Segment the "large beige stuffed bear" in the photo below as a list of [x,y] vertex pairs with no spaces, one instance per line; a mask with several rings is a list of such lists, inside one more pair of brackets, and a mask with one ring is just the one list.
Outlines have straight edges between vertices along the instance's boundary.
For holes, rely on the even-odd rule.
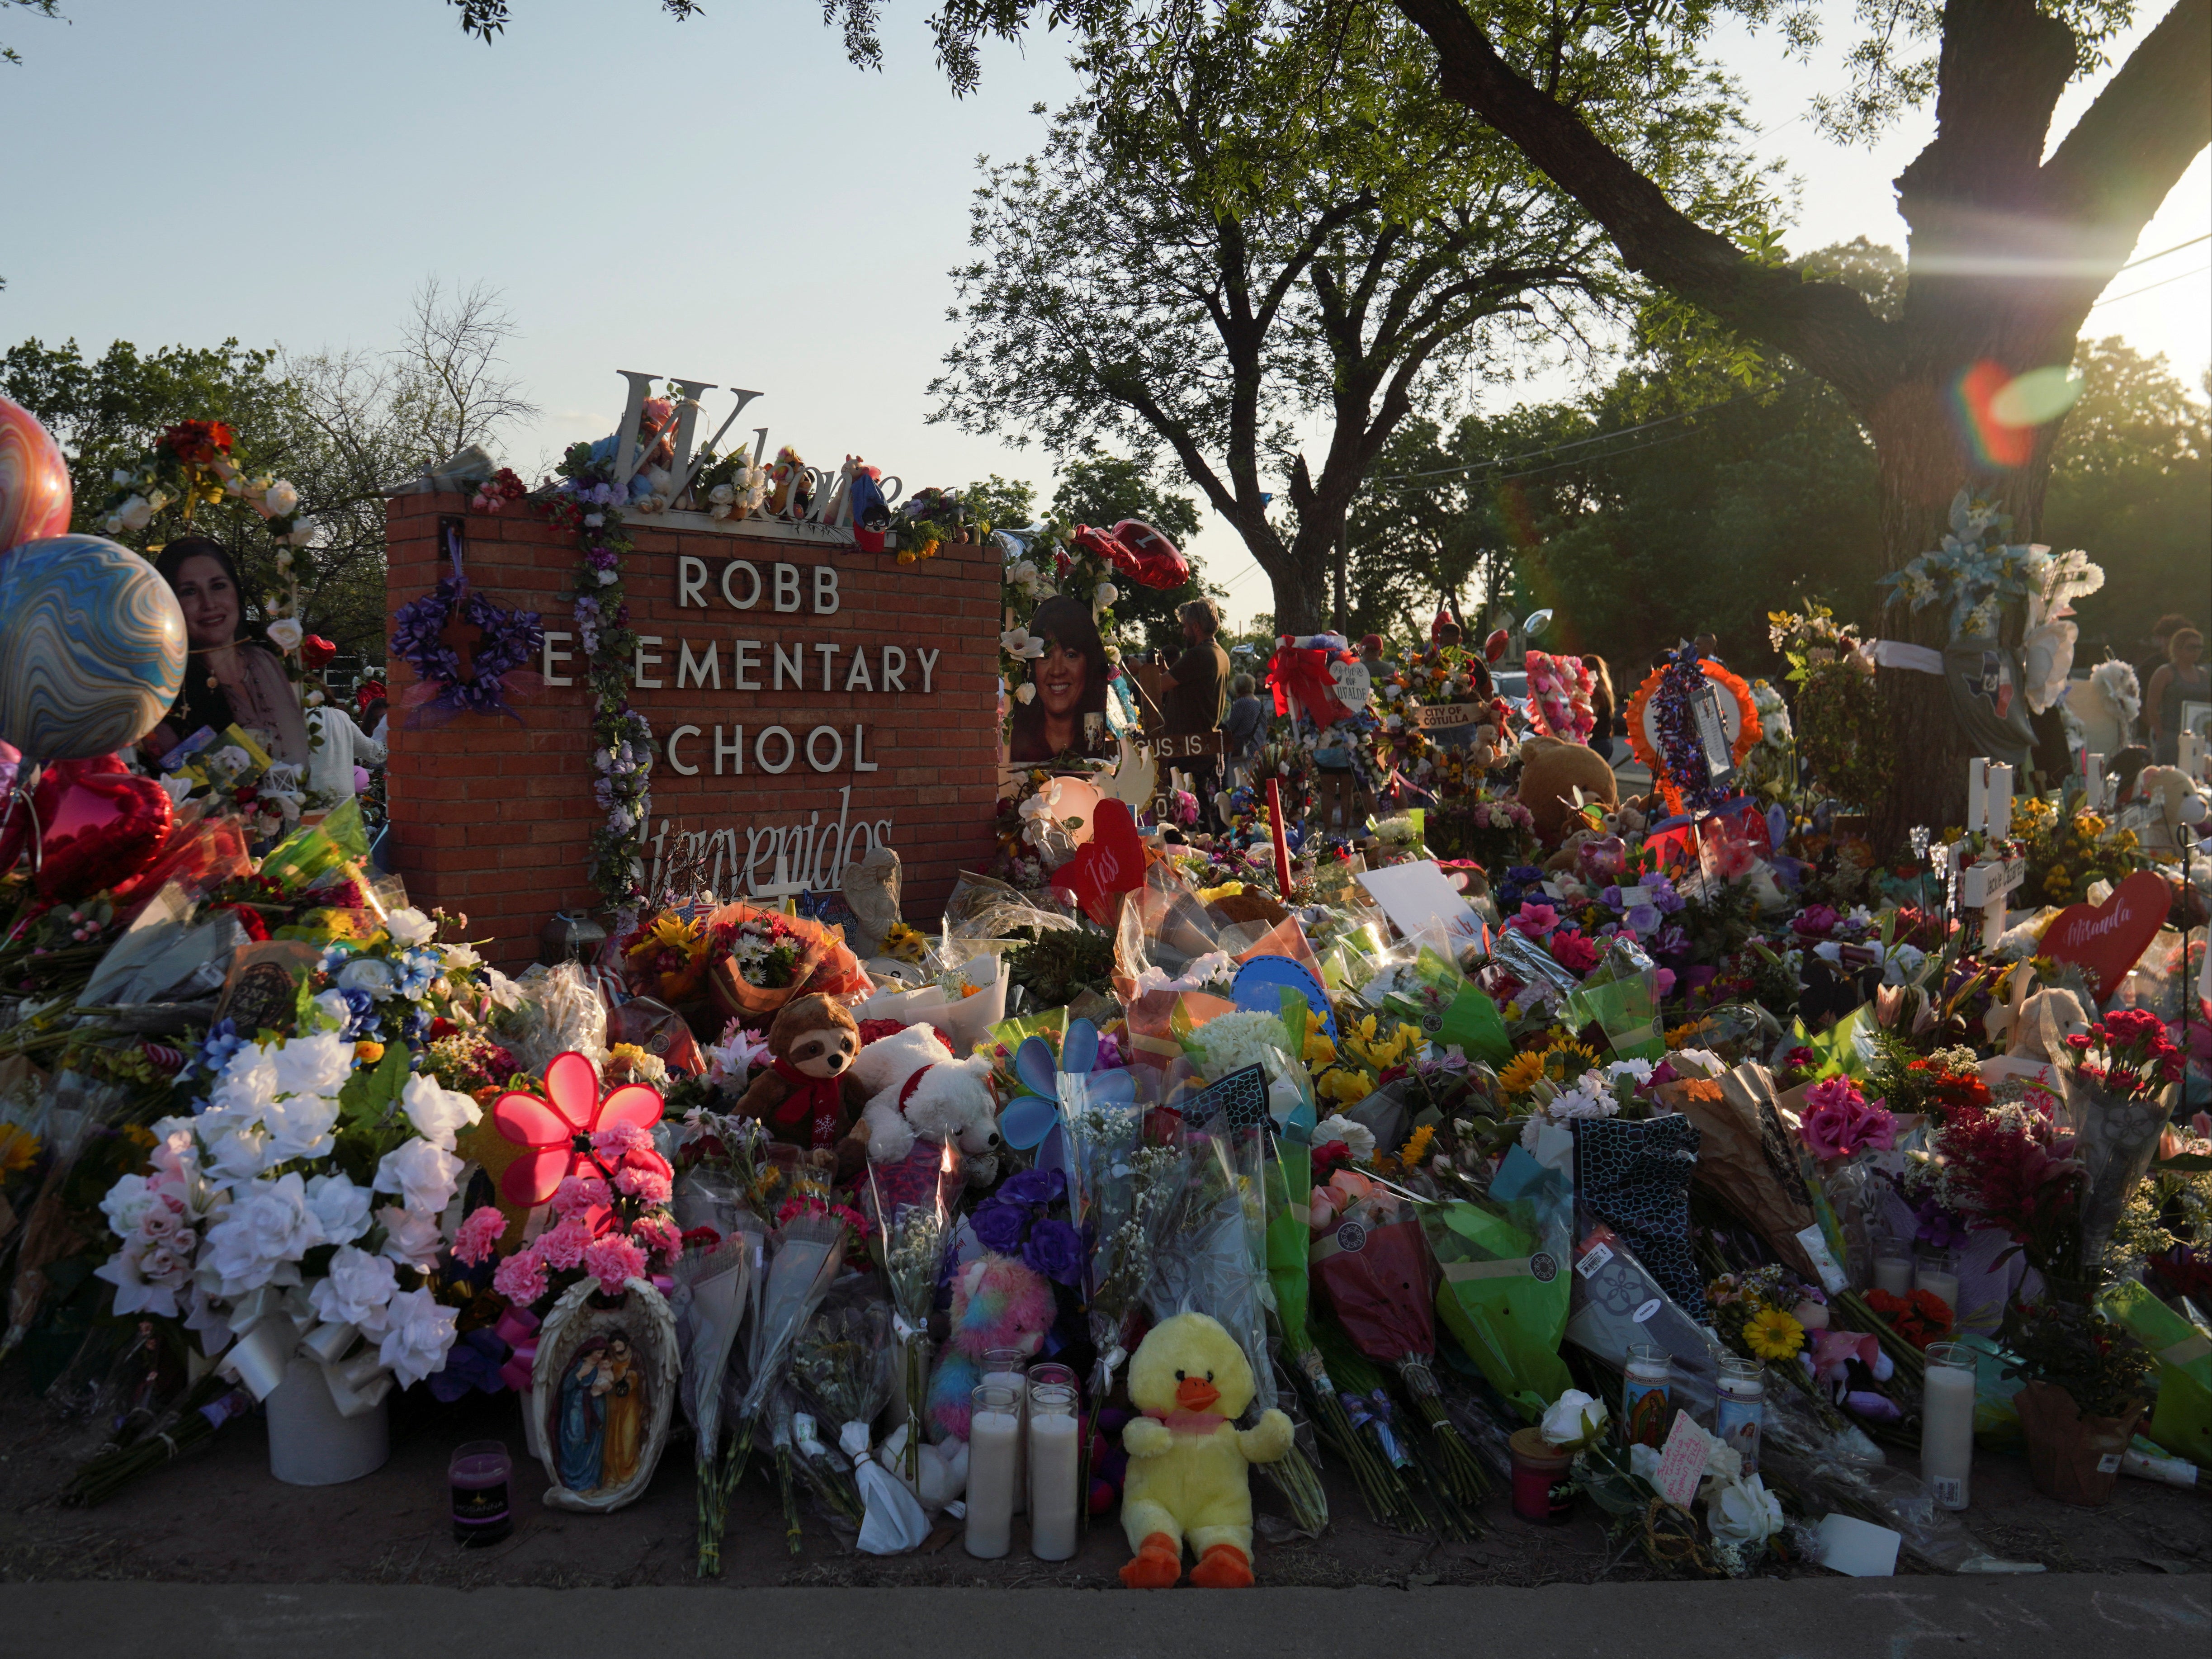
[[1565,743],[1547,736],[1532,736],[1523,741],[1521,750],[1522,769],[1516,799],[1530,811],[1538,834],[1547,846],[1557,846],[1571,818],[1579,819],[1574,810],[1573,792],[1578,788],[1584,801],[1595,800],[1608,811],[1619,804],[1618,782],[1606,758],[1585,745]]

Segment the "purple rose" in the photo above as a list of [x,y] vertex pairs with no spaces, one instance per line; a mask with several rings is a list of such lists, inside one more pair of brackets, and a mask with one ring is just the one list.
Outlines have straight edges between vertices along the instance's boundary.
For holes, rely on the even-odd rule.
[[1058,1170],[1031,1170],[1018,1173],[1003,1182],[994,1196],[994,1202],[1024,1206],[1047,1206],[1064,1197],[1066,1187],[1066,1173]]
[[1639,935],[1650,935],[1657,932],[1661,925],[1660,913],[1654,904],[1640,903],[1630,907],[1625,916],[1626,926]]
[[1836,930],[1840,919],[1837,911],[1826,904],[1815,904],[1807,908],[1794,919],[1792,924],[1793,931],[1803,939],[1826,939]]
[[1036,1222],[1020,1253],[1024,1264],[1051,1279],[1071,1285],[1078,1284],[1083,1265],[1083,1254],[1079,1236],[1074,1227],[1066,1221],[1046,1219]]
[[976,1237],[988,1249],[997,1255],[1012,1255],[1020,1252],[1030,1218],[1026,1206],[994,1201],[978,1206],[970,1220]]

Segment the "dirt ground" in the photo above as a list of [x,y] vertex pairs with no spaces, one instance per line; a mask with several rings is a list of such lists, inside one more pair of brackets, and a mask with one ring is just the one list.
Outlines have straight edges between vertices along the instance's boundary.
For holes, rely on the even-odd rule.
[[[298,1489],[269,1477],[264,1428],[255,1417],[228,1425],[211,1443],[94,1510],[64,1509],[53,1498],[87,1445],[86,1431],[58,1425],[27,1391],[16,1366],[0,1383],[0,1581],[112,1579],[556,1587],[694,1584],[695,1510],[689,1441],[673,1442],[645,1498],[611,1516],[580,1516],[542,1507],[543,1471],[520,1459],[520,1422],[513,1396],[477,1396],[450,1408],[416,1396],[396,1396],[390,1461],[374,1474],[343,1486]],[[1311,1586],[1537,1585],[1640,1580],[1653,1576],[1638,1553],[1612,1540],[1588,1504],[1564,1528],[1537,1528],[1514,1519],[1502,1493],[1485,1505],[1487,1535],[1465,1545],[1403,1536],[1371,1523],[1346,1480],[1329,1477],[1333,1522],[1323,1539],[1259,1543],[1255,1569],[1261,1584]],[[2034,1494],[2019,1458],[1978,1456],[1969,1527],[1991,1554],[2075,1573],[2202,1572],[2212,1565],[2212,1504],[2203,1496],[2125,1478],[2103,1510],[2075,1510]],[[753,1475],[732,1500],[720,1584],[738,1586],[1112,1587],[1127,1551],[1116,1524],[1093,1525],[1075,1559],[1051,1564],[1029,1559],[1018,1522],[1015,1553],[996,1562],[970,1559],[950,1528],[918,1555],[884,1559],[855,1553],[810,1515],[799,1554],[790,1553],[775,1486]],[[455,1444],[483,1437],[503,1438],[517,1459],[514,1534],[495,1547],[465,1551],[453,1542],[447,1517],[446,1461]]]

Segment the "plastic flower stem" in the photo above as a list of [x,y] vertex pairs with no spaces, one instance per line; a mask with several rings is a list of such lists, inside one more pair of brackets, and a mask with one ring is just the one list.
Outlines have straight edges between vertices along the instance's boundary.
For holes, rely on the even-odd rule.
[[1282,1459],[1260,1466],[1262,1473],[1282,1495],[1296,1524],[1303,1531],[1316,1536],[1326,1528],[1329,1518],[1327,1498],[1318,1471],[1302,1447],[1294,1443]]
[[794,1556],[802,1553],[803,1531],[793,1475],[792,1455],[787,1447],[779,1446],[776,1451],[777,1474],[782,1509],[787,1526],[787,1539],[789,1553]]

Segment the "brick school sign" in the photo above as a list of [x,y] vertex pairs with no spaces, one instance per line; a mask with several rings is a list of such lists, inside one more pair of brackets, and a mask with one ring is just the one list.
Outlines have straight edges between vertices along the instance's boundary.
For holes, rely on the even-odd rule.
[[[835,886],[844,865],[880,843],[900,853],[908,916],[933,920],[957,871],[989,855],[997,753],[997,622],[1001,562],[995,546],[949,546],[915,566],[854,547],[849,528],[673,511],[626,519],[635,543],[623,577],[637,647],[630,701],[649,720],[655,740],[647,859],[697,854],[724,897]],[[501,605],[538,611],[546,628],[543,690],[511,701],[523,721],[465,714],[434,729],[401,730],[400,700],[414,675],[393,661],[388,790],[397,867],[414,902],[465,911],[492,961],[511,969],[531,958],[549,915],[599,904],[587,872],[592,834],[607,817],[595,797],[590,698],[571,612],[578,542],[527,501],[495,514],[468,513],[460,494],[396,496],[388,503],[387,618],[451,572],[438,534],[441,518],[462,520],[469,584]]]

